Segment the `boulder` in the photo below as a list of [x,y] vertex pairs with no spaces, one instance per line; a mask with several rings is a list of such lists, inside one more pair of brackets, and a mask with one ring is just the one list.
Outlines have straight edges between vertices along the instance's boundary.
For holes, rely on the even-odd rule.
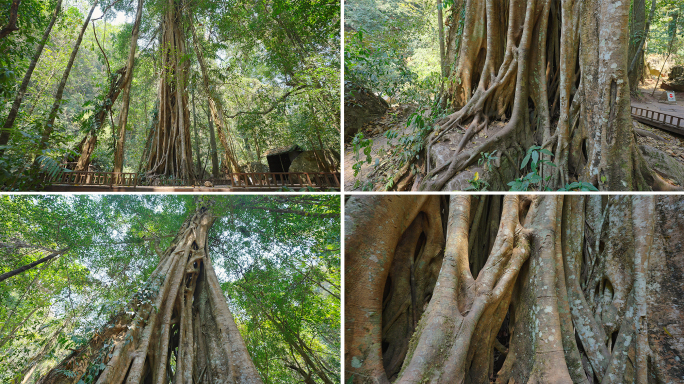
[[265,173],[269,172],[269,167],[266,165],[262,163],[258,162],[254,162],[241,166],[243,174],[244,173]]
[[673,80],[678,78],[684,76],[684,66],[673,66],[670,70],[669,74],[668,75],[668,79]]
[[369,90],[364,88],[349,85],[345,85],[344,126],[344,138],[345,142],[350,141],[363,126],[370,121],[384,114],[389,107],[387,102]]
[[640,145],[639,147],[646,161],[651,168],[661,175],[676,182],[680,186],[684,186],[684,164],[683,164],[676,160],[670,155],[656,148],[646,145]]
[[[315,155],[315,151],[305,151],[295,158],[289,168],[288,172],[305,172],[309,173],[322,172],[329,172],[332,170],[325,170],[320,167]],[[328,164],[332,164],[334,171],[339,171],[340,162],[340,158],[339,154],[331,150],[317,151],[323,153]]]

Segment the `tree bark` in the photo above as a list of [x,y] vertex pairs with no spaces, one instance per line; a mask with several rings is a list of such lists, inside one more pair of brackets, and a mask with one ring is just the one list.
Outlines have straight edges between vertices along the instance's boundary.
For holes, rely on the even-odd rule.
[[[9,113],[0,133],[0,146],[6,146],[11,136],[11,131],[17,116],[34,70],[42,54],[45,45],[49,39],[51,31],[61,10],[62,0],[58,0],[57,5],[50,21],[43,34],[42,38],[39,42],[33,57],[32,58],[15,98]],[[4,152],[4,148],[0,148],[0,156],[2,156]]]
[[72,50],[69,60],[63,74],[62,80],[59,84],[55,96],[55,101],[46,121],[38,147],[38,151],[39,155],[46,147],[51,134],[54,130],[54,125],[61,106],[63,93],[81,43],[85,32],[87,28],[93,13],[98,4],[98,0],[95,0],[82,26],[81,30]]
[[114,172],[122,172],[124,160],[124,150],[126,135],[126,130],[129,110],[130,96],[134,71],[135,59],[138,39],[143,8],[144,0],[138,0],[138,4],[135,21],[133,26],[128,58],[126,66],[127,70],[124,77],[123,86],[122,104],[118,122],[119,131],[115,149],[114,162]]
[[[151,296],[133,300],[129,306],[136,312],[132,317],[123,312],[114,318],[85,346],[75,351],[39,380],[39,384],[58,383],[77,383],[87,371],[95,377],[94,382],[99,384],[178,383],[191,384],[195,382],[261,384],[261,379],[251,359],[231,314],[208,255],[208,234],[215,219],[208,204],[200,204],[197,210],[186,219],[173,242],[161,257],[158,266],[149,279],[148,286],[154,292]],[[65,368],[76,373],[75,377],[64,376]],[[106,368],[100,370],[100,363]]]
[[603,383],[678,382],[684,370],[677,357],[684,349],[678,342],[684,317],[678,309],[684,302],[681,273],[684,263],[676,250],[684,244],[683,219],[670,214],[684,208],[682,196],[599,196],[562,195],[452,196],[449,202],[438,196],[373,196],[351,197],[346,204],[345,263],[345,382],[360,383]]
[[[215,134],[215,129],[211,118],[207,112],[208,124],[209,124],[210,142],[211,156],[212,168],[212,174],[214,178],[220,178],[220,169]],[[209,109],[209,106],[206,107]]]

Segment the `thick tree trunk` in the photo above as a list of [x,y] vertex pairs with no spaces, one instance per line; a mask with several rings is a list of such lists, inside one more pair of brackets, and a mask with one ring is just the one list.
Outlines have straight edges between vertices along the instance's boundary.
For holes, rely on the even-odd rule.
[[684,348],[677,340],[682,337],[684,317],[678,309],[683,304],[682,273],[684,262],[677,252],[684,243],[684,219],[670,215],[684,208],[682,196],[452,196],[449,203],[434,196],[376,196],[352,197],[346,204],[345,364],[346,380],[356,383],[491,383],[648,383],[680,382],[684,369],[677,356],[684,353]]
[[[589,0],[467,0],[465,6],[465,15],[457,64],[449,76],[447,99],[456,112],[437,122],[440,126],[427,138],[428,173],[422,180],[420,189],[441,190],[460,172],[477,163],[482,153],[495,151],[504,155],[496,165],[498,169],[487,175],[494,189],[507,189],[506,183],[514,178],[529,147],[538,145],[551,150],[556,167],[541,166],[541,176],[551,178],[551,188],[558,189],[574,181],[588,182],[603,190],[638,190],[674,188],[649,169],[636,146],[631,121],[628,70],[629,27],[629,2]],[[450,159],[430,169],[430,149],[456,128],[465,129],[455,152]],[[467,147],[479,131],[491,128],[487,139]],[[451,21],[449,39],[456,34],[459,22]]]
[[[138,294],[131,304],[136,313],[132,318],[124,312],[115,317],[85,346],[75,351],[42,378],[38,383],[77,383],[86,372],[94,377],[93,384],[150,383],[161,384],[171,382],[189,384],[201,382],[237,384],[261,384],[261,379],[253,364],[231,314],[208,255],[208,233],[215,219],[207,207],[201,207],[185,221],[171,245],[163,254],[157,268],[148,280],[150,295]],[[75,377],[64,376],[64,369],[76,373]]]
[[122,104],[118,122],[119,131],[114,156],[114,172],[122,172],[124,160],[124,150],[129,109],[130,99],[130,95],[134,71],[135,58],[142,14],[144,0],[138,0],[138,4],[135,22],[132,31],[131,41],[129,51],[126,67],[128,70],[125,74],[123,84]]
[[[56,8],[48,25],[44,32],[42,39],[39,42],[34,55],[32,58],[26,73],[19,88],[9,113],[0,133],[0,146],[6,146],[11,136],[11,131],[17,116],[34,70],[42,54],[45,45],[49,39],[51,31],[61,10],[62,0],[58,0]],[[4,153],[4,149],[0,149],[0,157]]]
[[55,96],[55,101],[49,114],[42,133],[41,139],[38,146],[38,153],[42,152],[46,147],[49,139],[54,129],[54,124],[61,107],[63,93],[81,43],[85,32],[86,31],[93,13],[98,4],[98,0],[95,0],[82,26],[81,30],[72,50],[69,60],[63,74],[62,79],[58,86]]
[[148,174],[152,176],[167,176],[182,180],[188,183],[193,183],[196,177],[193,167],[187,88],[187,76],[189,68],[189,62],[186,57],[185,39],[181,13],[185,10],[185,0],[168,0],[162,22],[162,68],[159,89],[159,112],[157,126],[155,130],[148,163]]

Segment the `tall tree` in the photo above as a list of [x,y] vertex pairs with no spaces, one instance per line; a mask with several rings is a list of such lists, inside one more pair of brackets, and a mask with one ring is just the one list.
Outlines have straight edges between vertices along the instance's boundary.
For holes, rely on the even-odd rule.
[[186,51],[186,44],[183,23],[184,0],[169,0],[166,5],[162,25],[161,55],[162,59],[161,83],[159,89],[159,115],[157,125],[155,129],[147,169],[149,174],[171,176],[185,180],[194,181],[195,175],[192,165],[192,149],[190,137],[190,129],[187,87],[187,79],[189,64],[185,57]]
[[65,69],[61,80],[56,91],[54,98],[54,102],[43,128],[42,136],[38,145],[38,153],[44,150],[47,146],[48,141],[54,129],[55,121],[62,107],[62,99],[65,87],[78,52],[85,32],[86,31],[93,13],[98,4],[98,0],[95,0],[92,5],[88,14],[85,19],[79,34],[74,44],[69,60]]
[[394,197],[380,196],[353,197],[346,203],[345,368],[349,382],[410,383],[426,382],[471,383],[638,383],[679,381],[683,370],[676,355],[684,352],[675,337],[681,331],[673,326],[683,321],[680,310],[684,296],[679,271],[684,265],[676,250],[684,244],[684,237],[673,228],[680,228],[684,222],[669,213],[684,206],[681,196],[521,196],[441,196]]
[[[11,136],[11,131],[17,117],[24,97],[37,63],[41,56],[46,43],[49,39],[53,27],[61,10],[62,0],[58,0],[51,19],[43,34],[42,38],[39,42],[34,55],[25,74],[21,84],[18,90],[9,113],[0,133],[0,146],[6,146]],[[0,148],[0,157],[4,152],[4,148]]]
[[[124,315],[117,317],[87,344],[69,356],[41,379],[38,383],[75,383],[85,377],[98,383],[164,383],[170,381],[190,384],[199,380],[227,383],[262,383],[261,379],[253,364],[227,304],[208,255],[207,243],[209,231],[216,218],[211,211],[211,203],[198,204],[197,211],[190,214],[180,229],[177,236],[161,257],[157,269],[153,272],[149,281],[150,296],[137,299],[135,317]],[[76,376],[64,374],[67,367],[75,367]],[[85,362],[96,362],[94,370]]]
[[127,70],[124,77],[123,86],[122,104],[119,116],[118,124],[119,130],[115,151],[114,160],[114,172],[122,172],[124,157],[124,149],[129,110],[130,98],[134,69],[136,52],[144,1],[138,0],[138,4],[135,21],[132,32],[128,57],[126,65]]

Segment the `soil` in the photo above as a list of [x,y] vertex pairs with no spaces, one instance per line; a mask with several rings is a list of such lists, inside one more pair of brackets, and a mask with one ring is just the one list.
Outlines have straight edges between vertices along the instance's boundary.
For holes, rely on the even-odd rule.
[[[405,125],[408,119],[415,110],[416,105],[396,105],[389,108],[386,113],[369,121],[360,130],[365,139],[373,139],[371,152],[372,160],[371,164],[364,162],[357,177],[354,177],[353,165],[360,161],[355,158],[353,144],[345,143],[344,164],[344,187],[346,191],[372,190],[377,182],[396,170],[389,163],[387,154],[390,149],[397,146],[401,137],[413,131]],[[385,132],[391,129],[396,129],[399,133],[396,138],[390,139],[385,138]],[[361,149],[359,153],[361,160],[366,159]],[[376,158],[378,162],[376,167]]]

